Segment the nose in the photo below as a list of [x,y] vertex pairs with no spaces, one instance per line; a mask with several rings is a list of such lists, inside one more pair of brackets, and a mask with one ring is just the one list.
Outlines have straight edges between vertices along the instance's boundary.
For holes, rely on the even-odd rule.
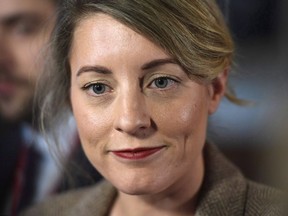
[[119,96],[117,100],[114,112],[115,112],[116,116],[114,124],[114,127],[117,131],[135,136],[147,136],[148,131],[150,131],[151,127],[151,118],[149,114],[145,99],[145,95],[140,92],[134,92],[131,91],[123,96]]
[[11,58],[11,53],[9,51],[6,38],[4,35],[4,33],[0,28],[0,64],[1,68],[8,67],[11,63],[12,59]]

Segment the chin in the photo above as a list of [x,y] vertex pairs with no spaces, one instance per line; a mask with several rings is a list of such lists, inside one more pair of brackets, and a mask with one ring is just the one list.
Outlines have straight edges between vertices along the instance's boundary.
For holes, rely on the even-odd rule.
[[158,193],[161,191],[163,190],[161,189],[166,187],[162,184],[155,182],[155,179],[151,181],[143,181],[143,179],[139,180],[134,180],[123,179],[121,183],[121,181],[111,183],[120,191],[126,194],[133,195],[146,195]]
[[149,189],[151,190],[149,190],[146,186],[146,188],[141,187],[137,187],[133,186],[134,187],[126,187],[116,188],[123,193],[130,195],[146,195],[153,194],[157,191],[154,190]]

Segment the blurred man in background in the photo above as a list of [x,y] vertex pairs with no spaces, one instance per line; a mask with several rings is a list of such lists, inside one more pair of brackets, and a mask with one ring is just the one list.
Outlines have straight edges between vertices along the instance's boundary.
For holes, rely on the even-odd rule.
[[[33,104],[36,82],[42,70],[45,63],[45,52],[48,46],[48,42],[56,20],[56,10],[58,6],[58,0],[0,0],[0,169],[0,215],[14,215],[21,210],[33,203],[41,200],[59,189],[59,183],[62,175],[50,155],[45,142],[38,130],[33,124],[33,120],[36,115]],[[79,143],[77,139],[75,128],[71,128],[67,129],[67,133],[63,132],[64,139],[70,146],[67,151],[65,157],[71,157],[72,151],[79,148]]]
[[44,50],[54,25],[56,8],[56,2],[52,0],[1,0],[0,3],[0,115],[8,121],[31,120],[31,107],[35,90],[35,84],[43,65],[43,59],[41,59],[41,53]]

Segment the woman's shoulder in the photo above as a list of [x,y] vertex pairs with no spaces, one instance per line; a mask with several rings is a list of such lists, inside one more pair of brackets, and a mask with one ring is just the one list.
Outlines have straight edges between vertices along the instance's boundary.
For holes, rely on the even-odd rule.
[[270,216],[270,215],[274,216],[274,215],[280,216],[284,215],[285,203],[286,199],[283,192],[277,189],[264,185],[248,180],[247,181],[247,186],[245,211],[246,215],[264,215]]
[[236,166],[229,161],[218,149],[215,145],[207,144],[204,151],[205,157],[205,175],[202,188],[199,194],[198,215],[217,215],[222,216],[226,215],[241,216],[259,215],[268,216],[282,216],[284,208],[284,196],[281,191],[268,186],[253,182],[247,179]]
[[95,185],[83,188],[72,190],[49,198],[43,202],[36,205],[28,209],[21,214],[21,216],[39,216],[37,215],[46,216],[52,216],[56,215],[67,216],[91,215],[95,216],[105,215],[114,199],[116,196],[116,191],[111,184],[106,181],[101,181]]

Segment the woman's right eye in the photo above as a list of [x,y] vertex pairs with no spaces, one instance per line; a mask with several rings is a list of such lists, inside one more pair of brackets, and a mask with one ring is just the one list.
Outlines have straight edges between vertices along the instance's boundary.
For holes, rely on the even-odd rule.
[[102,83],[90,83],[92,84],[88,84],[83,87],[84,90],[88,91],[89,94],[93,96],[100,96],[107,93],[112,91],[112,89],[108,86]]

